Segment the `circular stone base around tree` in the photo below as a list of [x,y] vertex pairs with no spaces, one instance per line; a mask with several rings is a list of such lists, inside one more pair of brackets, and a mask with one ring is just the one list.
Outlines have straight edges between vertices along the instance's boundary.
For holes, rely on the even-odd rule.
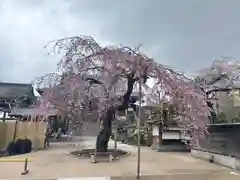
[[[80,158],[90,158],[91,154],[93,154],[95,151],[95,149],[83,149],[81,150],[77,150],[70,152],[70,154]],[[114,150],[115,149],[108,149],[108,153],[111,153],[112,154],[114,158],[119,158],[129,155],[130,153],[126,151],[118,149]],[[99,156],[105,157],[105,156],[107,157],[108,156],[107,152],[105,155],[104,153]]]

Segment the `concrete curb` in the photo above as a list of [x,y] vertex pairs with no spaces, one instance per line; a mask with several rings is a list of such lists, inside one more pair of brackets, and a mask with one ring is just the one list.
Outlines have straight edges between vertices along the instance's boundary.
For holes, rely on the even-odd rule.
[[240,160],[234,157],[222,155],[208,152],[194,149],[191,149],[191,155],[196,158],[202,159],[208,161],[210,161],[217,164],[230,168],[234,169],[239,171],[240,169]]
[[56,180],[109,180],[112,178],[108,177],[78,177],[74,178],[59,178]]

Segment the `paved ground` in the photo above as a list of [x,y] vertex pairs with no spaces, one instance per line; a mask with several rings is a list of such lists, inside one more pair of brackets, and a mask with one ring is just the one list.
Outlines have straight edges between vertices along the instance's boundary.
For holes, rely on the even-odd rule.
[[[133,179],[136,173],[136,164],[137,160],[136,151],[136,147],[124,144],[119,144],[118,147],[131,152],[130,155],[119,160],[120,161],[93,164],[87,159],[78,159],[73,156],[68,154],[69,152],[73,151],[72,146],[73,142],[57,142],[59,143],[54,143],[50,149],[31,153],[27,155],[23,155],[7,158],[10,159],[20,159],[26,157],[33,161],[29,163],[29,174],[25,176],[20,175],[23,169],[23,162],[0,162],[0,179],[16,179],[21,178],[25,179],[29,178],[42,179],[54,179],[60,177],[102,176],[112,176],[112,179],[119,179],[119,176],[124,177],[129,180]],[[229,169],[191,157],[189,153],[167,153],[156,152],[147,147],[141,147],[141,174],[145,176],[150,175],[152,176],[147,179],[167,179],[169,180],[174,178],[188,180],[188,179],[201,180],[209,179],[210,180],[223,180],[240,179],[240,176],[236,173]],[[76,140],[80,142],[81,147],[93,147],[95,143],[95,139],[91,137],[80,140]],[[110,142],[110,146],[113,146],[113,142]],[[171,174],[178,174],[178,178],[177,176]]]

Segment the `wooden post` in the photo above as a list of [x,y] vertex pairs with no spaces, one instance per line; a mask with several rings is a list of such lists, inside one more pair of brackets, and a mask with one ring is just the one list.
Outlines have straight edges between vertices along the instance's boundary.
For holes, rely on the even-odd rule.
[[3,122],[5,122],[6,116],[6,112],[4,110],[3,115]]
[[146,128],[148,128],[147,133],[148,131],[148,144],[149,148],[153,143],[153,139],[152,130],[152,123],[148,123],[148,127]]
[[13,135],[13,142],[17,141],[16,140],[17,132],[18,120],[15,120],[14,130]]
[[162,128],[162,124],[161,121],[158,125],[158,147],[160,150],[163,144],[163,140],[162,138],[163,132],[162,133],[163,126]]

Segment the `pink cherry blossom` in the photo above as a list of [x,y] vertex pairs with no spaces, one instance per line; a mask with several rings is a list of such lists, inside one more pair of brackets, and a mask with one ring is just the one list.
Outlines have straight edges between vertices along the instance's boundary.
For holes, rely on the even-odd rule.
[[[117,106],[122,98],[116,98],[117,94],[127,90],[127,76],[132,73],[137,81],[134,86],[136,87],[137,82],[142,81],[143,94],[146,98],[148,104],[154,104],[159,103],[158,94],[160,91],[162,95],[162,100],[167,101],[175,106],[178,113],[177,119],[179,126],[190,132],[194,140],[206,133],[206,126],[208,122],[207,112],[208,110],[204,94],[194,84],[193,80],[186,77],[183,73],[179,73],[164,65],[158,63],[140,52],[138,48],[133,49],[129,47],[120,46],[112,47],[114,46],[101,47],[93,38],[84,36],[65,38],[51,43],[49,46],[53,45],[53,51],[60,53],[62,57],[59,63],[56,73],[50,74],[39,79],[37,84],[43,84],[47,87],[42,98],[42,103],[41,108],[48,109],[52,107],[56,108],[60,113],[70,114],[75,117],[76,121],[82,121],[82,119],[86,119],[90,121],[96,119],[96,116],[90,118],[89,115],[98,112],[103,115],[108,106]],[[151,87],[145,84],[148,78],[156,79]],[[96,103],[93,106],[92,102]]]

